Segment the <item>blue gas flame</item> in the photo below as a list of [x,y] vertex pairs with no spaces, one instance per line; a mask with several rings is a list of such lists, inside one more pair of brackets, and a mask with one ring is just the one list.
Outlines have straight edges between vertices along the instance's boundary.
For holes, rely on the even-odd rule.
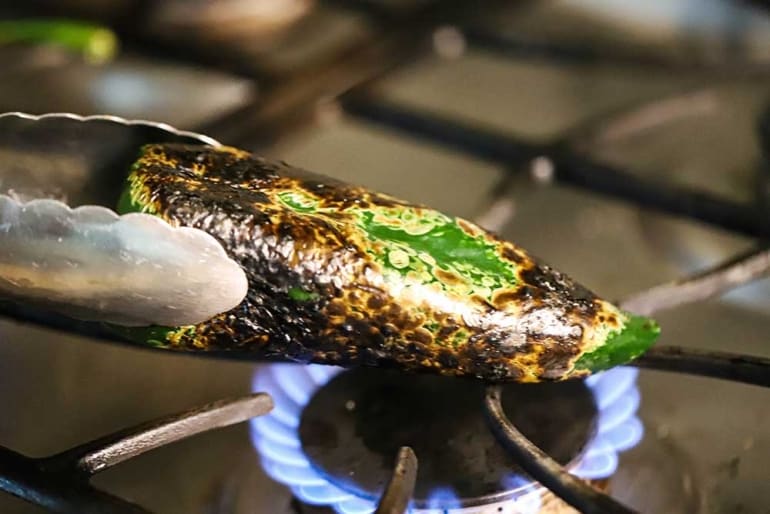
[[[259,453],[264,471],[275,480],[289,487],[297,498],[308,504],[331,507],[339,514],[371,514],[376,508],[374,499],[357,496],[334,485],[315,471],[302,450],[298,430],[301,412],[316,390],[343,370],[335,367],[315,365],[273,364],[260,367],[254,375],[253,391],[267,391],[274,397],[275,407],[271,414],[252,420],[251,433],[253,444]],[[638,369],[619,367],[586,379],[586,383],[592,392],[599,411],[596,432],[579,461],[569,469],[572,474],[585,479],[602,479],[612,475],[618,465],[618,453],[634,447],[643,437],[644,428],[636,414],[641,399],[637,386]],[[540,487],[515,474],[504,486],[517,492],[515,502],[516,511],[525,514],[533,514],[540,509]],[[451,489],[439,488],[428,497],[426,509],[411,509],[412,514],[437,514],[450,513],[460,506],[460,500]]]
[[461,506],[461,501],[452,488],[448,487],[436,487],[430,494],[427,500],[427,506],[429,511],[432,510],[449,509]]

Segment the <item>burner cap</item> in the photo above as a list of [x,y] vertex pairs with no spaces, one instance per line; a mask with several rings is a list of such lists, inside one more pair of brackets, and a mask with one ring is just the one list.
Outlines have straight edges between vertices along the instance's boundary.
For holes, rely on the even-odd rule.
[[[398,449],[402,446],[412,446],[419,460],[419,469],[414,498],[416,507],[428,507],[437,494],[448,491],[464,506],[501,500],[516,494],[518,489],[530,481],[493,436],[485,420],[483,408],[484,385],[480,382],[432,376],[407,375],[381,370],[357,369],[342,373],[316,392],[302,413],[299,433],[303,449],[313,466],[334,485],[363,497],[377,498],[390,477]],[[563,465],[574,462],[593,435],[597,411],[591,390],[581,380],[559,383],[506,385],[503,389],[503,407],[509,418],[527,437]]]

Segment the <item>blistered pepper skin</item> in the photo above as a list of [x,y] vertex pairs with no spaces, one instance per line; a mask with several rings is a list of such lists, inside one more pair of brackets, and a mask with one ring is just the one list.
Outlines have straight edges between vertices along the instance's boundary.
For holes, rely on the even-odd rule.
[[215,237],[246,272],[250,284],[246,299],[236,308],[196,326],[125,330],[132,339],[169,349],[229,354],[254,359],[282,359],[347,366],[369,365],[501,381],[532,382],[579,377],[629,361],[647,350],[660,332],[654,321],[625,313],[557,271],[532,259],[526,252],[467,221],[364,189],[263,159],[233,148],[178,145],[151,145],[144,148],[132,171],[119,210],[151,212],[174,225],[200,228]]

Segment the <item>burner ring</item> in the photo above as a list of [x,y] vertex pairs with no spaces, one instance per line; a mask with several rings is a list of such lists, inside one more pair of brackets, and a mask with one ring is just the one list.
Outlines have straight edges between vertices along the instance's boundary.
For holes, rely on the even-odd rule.
[[[300,423],[303,410],[317,391],[343,370],[331,367],[313,365],[274,364],[262,366],[255,375],[254,389],[271,391],[277,406],[271,415],[252,421],[252,438],[261,458],[263,468],[272,478],[288,486],[297,498],[309,504],[329,506],[341,513],[365,513],[374,511],[377,492],[365,494],[358,490],[340,487],[319,472],[303,449],[300,437]],[[635,446],[641,438],[643,430],[641,423],[635,415],[639,402],[639,395],[636,386],[637,370],[629,368],[617,368],[608,372],[592,377],[585,381],[599,410],[593,434],[580,455],[567,465],[570,472],[584,479],[601,479],[610,476],[617,465],[618,452]],[[523,481],[516,489],[518,495],[516,505],[522,512],[536,512],[539,507],[542,488],[535,483]],[[446,512],[470,506],[510,503],[500,498],[511,497],[511,491],[462,500],[458,503],[456,498],[437,498],[450,506]],[[392,463],[393,455],[388,455],[388,462]]]
[[[338,374],[314,394],[302,412],[299,429],[301,447],[314,469],[337,487],[374,501],[378,498],[391,474],[392,458],[402,446],[410,446],[420,458],[420,469],[414,494],[414,507],[428,509],[437,504],[454,504],[465,507],[514,499],[533,488],[533,484],[489,429],[483,410],[484,384],[476,381],[453,380],[438,376],[408,375],[385,371],[358,368]],[[505,409],[537,444],[563,465],[575,464],[595,434],[598,410],[589,388],[581,381],[533,385],[513,384],[505,386]]]

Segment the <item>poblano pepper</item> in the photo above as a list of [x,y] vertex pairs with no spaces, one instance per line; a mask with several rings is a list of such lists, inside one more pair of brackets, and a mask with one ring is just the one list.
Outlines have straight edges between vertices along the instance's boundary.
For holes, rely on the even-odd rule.
[[214,352],[255,359],[277,358],[345,366],[369,365],[501,381],[532,382],[580,377],[627,362],[644,353],[660,332],[653,320],[625,313],[559,272],[533,259],[524,250],[462,219],[255,156],[233,148],[168,144],[146,146],[132,169],[119,208],[121,212],[139,211],[159,216],[173,225],[199,228],[213,236],[248,275],[248,296],[238,307],[197,325],[123,330],[131,339],[165,348],[195,352]]

